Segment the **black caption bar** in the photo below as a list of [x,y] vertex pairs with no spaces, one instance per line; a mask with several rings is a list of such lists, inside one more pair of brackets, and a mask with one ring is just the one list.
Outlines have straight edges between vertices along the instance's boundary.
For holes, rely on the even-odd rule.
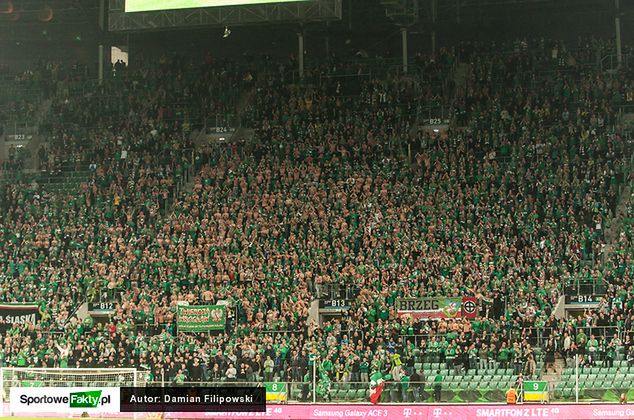
[[120,392],[120,412],[266,412],[266,392],[264,387],[187,387],[153,388],[121,387]]

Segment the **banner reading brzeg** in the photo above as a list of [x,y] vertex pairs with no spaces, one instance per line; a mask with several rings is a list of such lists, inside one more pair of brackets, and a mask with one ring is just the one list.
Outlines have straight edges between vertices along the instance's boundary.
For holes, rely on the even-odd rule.
[[226,319],[226,307],[223,305],[211,305],[189,306],[181,306],[180,304],[177,308],[177,327],[179,331],[188,331],[199,332],[213,330],[224,330]]
[[396,300],[397,313],[399,317],[407,317],[428,319],[439,318],[449,319],[458,318],[475,318],[477,315],[477,300],[472,297],[429,297],[425,298],[401,298]]

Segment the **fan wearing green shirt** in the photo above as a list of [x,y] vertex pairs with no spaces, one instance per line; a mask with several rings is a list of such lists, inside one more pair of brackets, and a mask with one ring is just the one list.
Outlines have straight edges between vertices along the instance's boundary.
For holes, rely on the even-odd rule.
[[325,373],[329,378],[333,378],[334,376],[333,371],[334,367],[331,358],[330,354],[326,356],[326,357],[320,365],[320,371]]
[[498,353],[498,359],[500,368],[505,369],[507,368],[509,359],[509,350],[507,346],[506,347],[506,342],[502,342],[501,346]]
[[448,370],[454,369],[454,365],[455,359],[457,355],[457,344],[455,340],[453,340],[447,347],[445,352],[446,364]]
[[178,372],[174,379],[175,383],[179,385],[184,384],[186,380],[186,377],[182,370],[178,370]]
[[266,382],[272,382],[273,378],[274,365],[274,361],[272,360],[270,355],[267,355],[267,357],[264,363],[264,367],[265,379]]
[[408,402],[408,392],[410,388],[410,377],[406,375],[403,375],[400,380],[401,384],[401,402]]
[[369,373],[370,365],[369,365],[367,357],[363,357],[363,359],[359,365],[360,379],[361,383],[365,383],[369,382]]
[[440,372],[440,370],[437,370],[434,380],[434,401],[437,402],[437,403],[441,401],[441,395],[443,379],[444,379]]
[[589,356],[593,362],[596,360],[597,352],[598,354],[599,343],[598,341],[592,333],[587,343],[586,347],[588,351]]
[[439,350],[440,346],[437,340],[437,336],[433,336],[427,347],[428,349],[427,353],[429,360],[429,362],[436,363],[439,361]]

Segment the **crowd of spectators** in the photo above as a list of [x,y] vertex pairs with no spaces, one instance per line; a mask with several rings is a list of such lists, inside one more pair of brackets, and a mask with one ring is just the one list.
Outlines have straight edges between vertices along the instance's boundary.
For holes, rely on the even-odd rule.
[[213,121],[216,115],[227,115],[236,109],[238,97],[250,86],[249,71],[233,63],[209,61],[197,64],[178,56],[161,58],[155,65],[144,64],[130,69],[119,64],[118,76],[106,79],[100,86],[93,81],[64,84],[58,95],[54,97],[50,115],[44,126],[50,140],[40,158],[40,165],[43,170],[83,169],[100,166],[102,160],[141,147],[140,142],[151,133],[160,147],[169,150],[174,142],[189,137],[192,131],[205,125],[207,119]]
[[6,66],[0,68],[0,128],[9,123],[25,125],[31,123],[37,114],[38,108],[43,100],[55,95],[57,86],[72,81],[88,79],[88,69],[84,66],[77,64],[70,66],[61,62],[46,61],[42,60],[25,69],[16,70]]
[[[438,95],[423,74],[391,74],[379,79],[350,78],[359,91],[351,94],[342,77],[311,86],[289,86],[284,71],[262,74],[233,71],[231,65],[206,65],[192,76],[183,62],[164,60],[154,68],[128,69],[115,88],[107,85],[86,96],[65,93],[53,99],[47,164],[65,157],[89,164],[94,173],[78,194],[51,194],[38,185],[12,184],[5,191],[6,212],[0,222],[0,302],[40,302],[42,317],[37,325],[9,325],[0,347],[0,363],[16,366],[81,367],[144,367],[150,380],[181,382],[204,380],[266,380],[303,381],[315,362],[331,381],[368,381],[370,372],[389,372],[394,379],[416,375],[415,361],[440,362],[455,370],[508,368],[534,376],[538,365],[534,346],[549,354],[582,352],[593,358],[623,344],[612,330],[596,345],[582,330],[589,326],[621,326],[629,332],[632,320],[631,269],[631,232],[624,231],[607,265],[597,257],[606,240],[605,231],[617,205],[621,186],[628,183],[632,143],[615,129],[617,105],[626,99],[631,83],[623,72],[610,77],[584,65],[595,49],[592,45],[570,53],[560,44],[531,46],[520,41],[510,54],[491,46],[465,45],[457,52],[446,51],[442,63],[462,63],[467,67],[464,92],[451,86]],[[253,86],[255,91],[244,117],[257,130],[254,142],[244,147],[192,144],[187,127],[191,111],[226,112],[235,107],[240,93]],[[476,320],[418,320],[398,317],[394,304],[399,297],[476,296],[481,310]],[[578,319],[555,319],[553,312],[566,282],[581,278],[602,278],[610,284],[606,304]],[[213,303],[226,300],[230,311],[225,333],[189,334],[178,332],[174,314],[177,302]],[[420,129],[411,136],[420,106],[441,100],[451,111],[451,124],[442,133]],[[336,292],[353,302],[342,317],[318,324],[308,320],[312,300]],[[77,303],[95,299],[104,292],[118,300],[111,319],[82,322],[73,314]],[[175,193],[175,186],[192,173],[191,187]],[[502,299],[505,311],[495,310]]]

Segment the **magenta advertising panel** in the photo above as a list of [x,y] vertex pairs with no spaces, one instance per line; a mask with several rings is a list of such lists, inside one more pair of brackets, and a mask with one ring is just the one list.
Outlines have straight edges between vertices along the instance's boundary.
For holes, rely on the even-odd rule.
[[[275,420],[290,419],[314,420],[329,419],[387,419],[391,420],[410,419],[448,420],[495,419],[541,419],[560,420],[599,419],[634,419],[634,406],[611,404],[564,404],[542,405],[382,405],[375,406],[367,404],[289,404],[285,405],[269,405],[264,413],[249,412],[209,413],[163,413],[163,419],[224,419],[247,418],[263,418]],[[159,419],[158,413],[136,413],[136,419]],[[57,413],[37,413],[36,416],[55,417]],[[129,413],[121,413],[121,417],[130,418]],[[109,414],[110,418],[120,416]]]
[[[634,419],[634,406],[616,405],[520,405],[513,406],[499,405],[358,405],[283,405],[269,406],[266,413],[214,413],[202,414],[201,418],[213,418],[217,419],[240,418],[299,419],[387,419],[391,420],[410,419],[436,419],[459,420],[484,419],[516,419],[520,418],[543,419],[565,419],[569,420],[588,419]],[[177,413],[166,413],[164,418],[184,418]]]

